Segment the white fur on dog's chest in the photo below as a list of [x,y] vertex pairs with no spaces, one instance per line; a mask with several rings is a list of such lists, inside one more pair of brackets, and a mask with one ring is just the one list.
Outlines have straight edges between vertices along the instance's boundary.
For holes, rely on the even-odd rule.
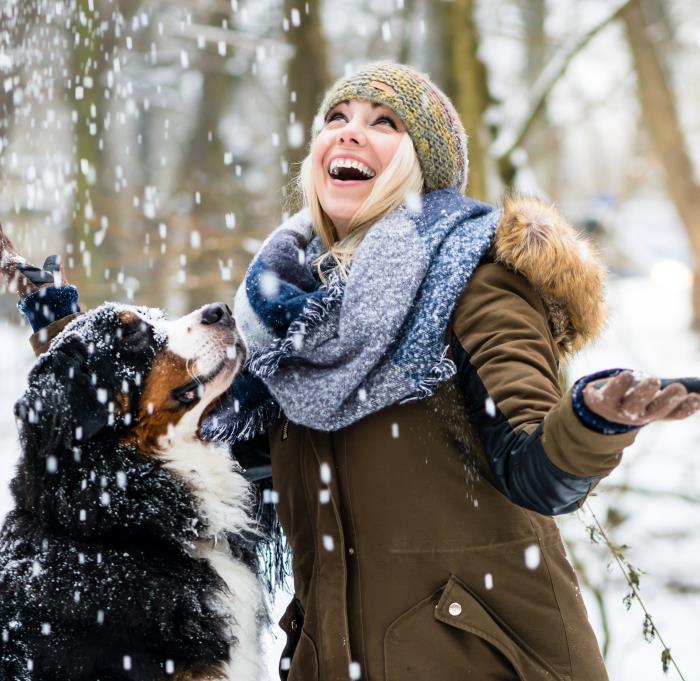
[[252,529],[251,519],[247,513],[249,498],[249,484],[241,474],[234,469],[234,464],[227,450],[222,446],[202,441],[192,436],[193,428],[184,419],[176,426],[161,441],[163,466],[188,485],[194,498],[207,525],[207,536],[212,537],[219,536],[224,532],[238,533]]
[[253,530],[252,523],[246,511],[249,498],[249,484],[241,474],[235,470],[227,450],[222,447],[186,436],[182,437],[181,433],[192,432],[191,425],[181,423],[171,430],[163,444],[163,465],[190,487],[206,526],[206,536],[195,542],[194,556],[207,561],[227,587],[212,594],[212,604],[229,619],[232,633],[237,642],[231,647],[228,663],[221,681],[262,681],[263,675],[261,635],[266,613],[265,597],[260,580],[253,570],[232,555],[224,532],[240,533]]
[[219,541],[209,540],[197,542],[196,549],[196,556],[209,562],[212,568],[225,583],[227,590],[217,592],[214,596],[214,602],[218,610],[230,618],[232,632],[238,642],[230,650],[230,662],[226,666],[223,681],[260,681],[262,677],[262,654],[260,638],[264,615],[264,599],[259,579],[251,569],[231,555],[228,542],[224,539]]

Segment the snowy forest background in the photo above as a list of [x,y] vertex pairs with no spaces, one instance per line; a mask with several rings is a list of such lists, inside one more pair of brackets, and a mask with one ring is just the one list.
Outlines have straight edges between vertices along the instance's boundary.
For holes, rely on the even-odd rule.
[[[251,257],[266,234],[298,205],[293,181],[322,92],[337,77],[370,60],[389,58],[426,70],[454,100],[470,134],[470,195],[495,202],[509,190],[532,192],[558,203],[566,215],[598,242],[610,268],[611,321],[605,337],[571,363],[564,381],[603,367],[625,366],[664,376],[700,375],[700,285],[693,269],[700,265],[700,100],[700,6],[692,0],[309,0],[50,0],[4,0],[0,4],[0,220],[20,251],[36,262],[53,252],[66,255],[69,278],[79,286],[83,305],[92,306],[109,299],[161,306],[174,317],[206,302],[231,299]],[[643,431],[618,470],[600,486],[584,511],[559,521],[613,680],[673,678],[700,679],[700,419],[655,425]],[[19,452],[11,405],[21,393],[32,356],[11,294],[0,296],[0,519],[12,504],[6,487]],[[636,580],[649,620],[636,599],[624,602]],[[270,667],[274,670],[282,636],[270,641]],[[663,648],[670,647],[670,670],[662,673]],[[276,601],[278,611],[290,597],[283,592]]]

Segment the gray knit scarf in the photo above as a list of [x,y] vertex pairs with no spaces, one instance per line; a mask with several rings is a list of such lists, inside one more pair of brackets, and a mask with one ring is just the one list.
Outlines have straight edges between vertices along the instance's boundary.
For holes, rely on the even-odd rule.
[[279,226],[262,245],[235,297],[234,315],[250,352],[247,364],[222,402],[221,408],[207,419],[203,428],[205,437],[232,442],[244,440],[264,431],[281,410],[293,422],[324,431],[335,431],[389,405],[423,399],[456,373],[455,365],[446,355],[446,331],[457,299],[492,242],[500,212],[492,206],[469,199],[454,190],[438,190],[422,196],[419,209],[405,204],[372,225],[353,258],[346,282],[331,268],[322,284],[310,263],[321,251],[320,240],[313,236],[309,211],[304,209]]

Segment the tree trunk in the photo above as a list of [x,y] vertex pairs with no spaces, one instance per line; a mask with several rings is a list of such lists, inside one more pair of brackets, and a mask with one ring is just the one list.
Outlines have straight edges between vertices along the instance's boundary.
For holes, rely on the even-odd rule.
[[99,28],[103,18],[100,6],[88,0],[78,0],[72,26],[75,36],[71,57],[72,78],[65,96],[72,102],[74,114],[75,196],[73,216],[68,241],[73,253],[69,260],[69,279],[79,287],[82,301],[89,307],[99,304],[107,298],[108,290],[104,272],[110,259],[109,252],[114,243],[111,239],[99,243],[94,240],[103,207],[101,199],[104,166],[107,158],[104,149],[104,118],[106,106],[102,82],[107,69],[111,67],[111,58],[114,36],[112,23],[104,34]]
[[[182,270],[187,276],[178,282],[183,294],[184,312],[217,300],[231,300],[230,283],[221,279],[218,260],[226,261],[231,256],[238,260],[241,223],[246,222],[237,206],[245,206],[231,168],[226,168],[224,158],[226,147],[218,132],[219,122],[231,104],[235,91],[236,79],[222,69],[202,67],[203,81],[202,90],[193,131],[180,159],[177,187],[194,198],[194,204],[187,214],[171,218],[174,245],[188,259]],[[199,18],[207,25],[218,26],[229,16],[227,12],[209,12]],[[235,207],[238,221],[237,232],[226,231],[224,215]],[[199,59],[205,63],[209,53],[202,51]],[[243,263],[241,258],[234,270],[242,269]]]
[[[544,186],[549,196],[557,197],[560,174],[560,142],[557,128],[546,118],[546,102],[542,114],[537,119],[525,142],[529,158],[528,165],[533,168],[539,185]],[[544,26],[546,15],[546,0],[527,0],[520,5],[525,30],[526,58],[524,71],[528,88],[532,88],[544,69],[550,52]]]
[[[116,134],[114,125],[108,133],[105,124],[105,115],[109,112],[111,99],[106,95],[110,92],[105,85],[108,71],[114,68],[115,47],[118,39],[115,27],[116,15],[111,0],[79,0],[71,16],[72,25],[68,28],[72,35],[71,66],[72,76],[65,94],[74,111],[74,128],[75,188],[73,217],[68,234],[69,265],[68,278],[81,290],[81,301],[90,308],[114,297],[113,283],[104,276],[108,269],[113,278],[115,264],[125,260],[123,251],[126,247],[131,254],[135,243],[140,244],[141,230],[139,225],[129,219],[126,238],[119,239],[119,225],[115,225],[118,206],[106,176],[112,171],[108,151],[107,136]],[[121,0],[118,13],[126,23],[139,7],[139,0]],[[105,233],[105,225],[110,225]]]
[[488,134],[483,123],[485,110],[488,104],[488,93],[485,67],[477,55],[479,44],[478,29],[474,20],[475,0],[454,0],[445,4],[442,11],[442,30],[446,40],[446,60],[445,87],[447,94],[451,97],[468,133],[468,156],[469,160],[468,193],[474,198],[482,200],[488,199],[487,163],[486,151],[489,143]]
[[656,46],[649,36],[645,19],[639,0],[635,0],[624,9],[622,14],[638,77],[638,85],[644,119],[651,135],[652,141],[665,175],[668,192],[685,227],[695,260],[695,270],[692,297],[694,327],[700,329],[700,186],[694,177],[694,169],[688,153],[669,82]]
[[[6,145],[10,142],[14,120],[15,108],[14,98],[17,87],[23,88],[27,75],[27,67],[23,62],[30,47],[25,43],[29,27],[37,24],[37,9],[33,7],[21,9],[19,3],[11,4],[0,11],[1,26],[0,37],[0,51],[16,54],[9,71],[3,72],[0,90],[0,154],[4,153]],[[19,87],[13,83],[16,77],[19,81]],[[12,87],[6,88],[5,83],[12,82]]]
[[400,46],[398,56],[398,63],[410,63],[411,61],[413,43],[412,38],[414,18],[416,13],[415,0],[405,0],[404,5],[404,14],[402,24],[402,30]]
[[307,154],[313,120],[322,95],[330,83],[327,46],[326,39],[322,31],[321,18],[322,0],[312,0],[305,2],[298,0],[285,0],[284,7],[285,20],[289,22],[287,37],[288,42],[294,49],[294,53],[288,64],[287,79],[288,98],[286,111],[287,117],[283,130],[289,126],[290,134],[287,140],[285,158],[288,165],[288,172],[291,177],[296,177],[301,162]]

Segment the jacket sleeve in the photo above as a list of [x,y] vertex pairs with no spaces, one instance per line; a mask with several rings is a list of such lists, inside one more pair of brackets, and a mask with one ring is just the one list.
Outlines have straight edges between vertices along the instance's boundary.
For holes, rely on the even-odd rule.
[[25,317],[30,324],[34,332],[30,339],[30,343],[36,355],[40,355],[48,349],[51,341],[66,325],[80,314],[80,308],[78,304],[78,291],[74,286],[66,285],[67,286],[46,287],[32,293],[21,299],[17,304],[18,309]]
[[514,503],[546,515],[555,515],[576,510],[591,488],[619,463],[623,449],[634,441],[637,430],[597,428],[590,420],[584,425],[585,408],[579,398],[575,409],[573,398],[593,376],[583,378],[564,395],[559,384],[557,351],[542,299],[525,278],[496,263],[488,262],[477,269],[457,304],[453,317],[452,353],[458,368],[458,379],[465,398],[470,422],[477,432],[498,487]]

